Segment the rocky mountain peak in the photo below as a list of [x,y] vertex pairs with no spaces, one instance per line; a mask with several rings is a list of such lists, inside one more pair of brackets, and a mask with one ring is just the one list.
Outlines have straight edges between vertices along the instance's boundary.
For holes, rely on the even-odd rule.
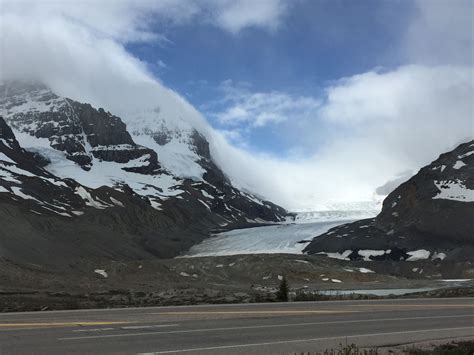
[[474,223],[468,223],[474,220],[474,140],[459,145],[451,151],[440,155],[438,159],[424,167],[415,175],[391,192],[384,201],[382,210],[376,218],[364,220],[336,227],[317,237],[304,250],[310,254],[321,253],[341,258],[345,252],[346,258],[356,259],[371,254],[371,260],[385,259],[400,260],[414,260],[418,258],[434,260],[447,257],[453,259],[470,259],[474,249]]
[[451,151],[440,155],[438,159],[423,168],[413,177],[401,185],[388,195],[384,202],[382,210],[376,219],[377,227],[388,232],[389,230],[400,231],[410,228],[422,233],[428,233],[434,236],[449,238],[453,240],[471,240],[474,233],[474,224],[464,222],[470,218],[474,219],[474,140],[462,144]]
[[0,103],[0,111],[15,131],[37,138],[44,138],[48,140],[51,147],[64,153],[68,159],[76,163],[84,170],[90,170],[96,159],[121,163],[125,163],[142,158],[142,166],[133,168],[138,172],[151,172],[159,169],[156,152],[136,144],[127,130],[126,126],[119,117],[115,116],[101,108],[95,109],[89,104],[84,104],[67,98],[59,97],[42,84],[26,82],[5,82],[0,87],[1,96]]

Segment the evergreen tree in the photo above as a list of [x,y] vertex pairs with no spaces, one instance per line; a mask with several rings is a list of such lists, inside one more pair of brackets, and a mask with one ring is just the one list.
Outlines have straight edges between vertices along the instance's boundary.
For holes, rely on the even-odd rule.
[[283,278],[280,283],[278,291],[276,297],[277,295],[277,301],[282,302],[288,302],[289,298],[289,294],[288,296],[289,290],[288,283],[286,277],[283,277]]

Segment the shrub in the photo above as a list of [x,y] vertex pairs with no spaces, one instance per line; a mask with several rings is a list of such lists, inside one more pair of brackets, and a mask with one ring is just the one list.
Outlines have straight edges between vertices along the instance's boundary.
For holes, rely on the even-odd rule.
[[300,353],[300,355],[378,355],[378,351],[376,348],[366,349],[361,349],[359,348],[354,344],[343,346],[342,347],[342,343],[339,348],[340,349],[328,349],[323,352]]

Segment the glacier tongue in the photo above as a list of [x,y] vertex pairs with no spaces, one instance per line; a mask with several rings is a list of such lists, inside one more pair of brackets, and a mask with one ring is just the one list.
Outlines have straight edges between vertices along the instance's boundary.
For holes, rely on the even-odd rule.
[[336,226],[341,224],[341,220],[337,222],[316,222],[301,224],[276,224],[278,225],[233,230],[221,233],[211,238],[207,239],[200,244],[193,246],[186,256],[194,257],[248,254],[261,254],[278,253],[301,254],[303,250],[316,235],[323,233]]

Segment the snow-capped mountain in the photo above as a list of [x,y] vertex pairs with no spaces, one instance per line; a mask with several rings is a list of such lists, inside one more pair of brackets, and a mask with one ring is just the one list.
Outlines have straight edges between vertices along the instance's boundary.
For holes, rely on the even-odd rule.
[[10,228],[2,228],[0,234],[11,232],[22,235],[30,239],[45,232],[34,223],[25,231],[19,226],[31,218],[41,224],[47,221],[52,225],[50,240],[60,241],[60,233],[67,238],[80,234],[86,222],[90,235],[101,245],[112,233],[99,225],[104,223],[114,230],[114,220],[121,215],[122,237],[130,239],[138,238],[142,250],[134,252],[164,256],[176,255],[203,239],[214,229],[252,223],[283,221],[287,214],[285,210],[269,202],[235,188],[214,161],[205,134],[181,117],[174,122],[172,117],[161,117],[160,109],[136,111],[127,116],[127,125],[121,118],[103,109],[58,96],[41,83],[7,82],[0,85],[0,114],[4,119],[0,133],[0,204],[14,206],[19,213],[11,220],[1,213],[2,225],[9,222]]
[[474,250],[474,139],[444,154],[430,164],[424,167],[414,176],[390,193],[384,201],[382,210],[376,218],[363,220],[336,227],[317,237],[307,247],[304,251],[311,254],[324,253],[329,256],[346,259],[360,259],[379,260],[383,259],[400,260],[436,259],[459,260],[466,259],[471,261]]
[[[93,158],[121,163],[126,163],[131,160],[147,156],[142,160],[157,169],[156,154],[149,149],[136,145],[126,130],[124,125],[119,118],[101,109],[97,111],[89,105],[76,102],[65,98],[59,97],[42,85],[33,83],[22,85],[6,84],[1,87],[2,93],[2,114],[15,131],[37,139],[42,138],[48,141],[45,146],[65,153],[65,157],[74,162],[84,170],[91,170]],[[29,141],[34,145],[34,140]]]

